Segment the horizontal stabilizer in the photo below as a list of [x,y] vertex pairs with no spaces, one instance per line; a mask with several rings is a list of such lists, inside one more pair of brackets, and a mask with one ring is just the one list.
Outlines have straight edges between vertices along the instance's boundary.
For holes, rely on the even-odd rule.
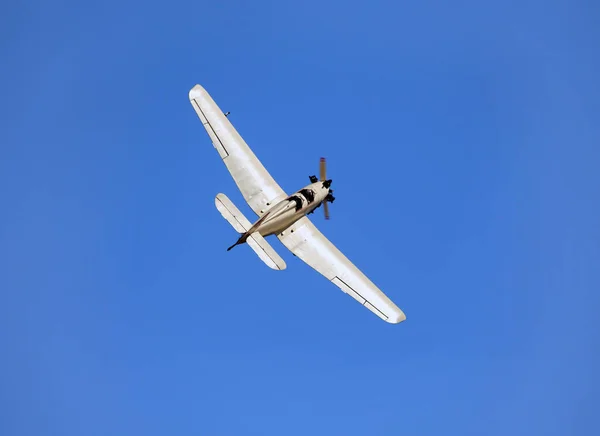
[[225,194],[219,193],[215,199],[215,205],[221,214],[234,228],[238,233],[242,234],[251,228],[251,223],[247,219],[228,198]]
[[[263,262],[267,264],[271,269],[282,270],[286,269],[286,264],[269,243],[264,238],[259,232],[254,232],[247,237],[246,242],[256,253]],[[221,214],[234,228],[239,234],[244,234],[251,229],[252,225],[248,220],[238,209],[225,194],[219,193],[215,199],[215,205]]]
[[273,248],[258,231],[249,236],[246,242],[256,253],[271,269],[282,270],[286,269],[286,264]]

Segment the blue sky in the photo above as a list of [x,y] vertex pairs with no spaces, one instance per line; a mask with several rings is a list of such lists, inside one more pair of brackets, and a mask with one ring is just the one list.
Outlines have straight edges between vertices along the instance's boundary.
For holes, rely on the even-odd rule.
[[[3,202],[0,230],[0,435],[268,435],[293,434],[386,435],[590,435],[599,433],[600,375],[599,273],[600,249],[599,103],[598,6],[589,2],[459,2],[325,1],[125,2],[33,2],[3,5],[0,21],[1,82],[0,183]],[[326,155],[336,197],[331,222],[313,214],[316,225],[406,312],[407,322],[388,326],[272,241],[289,266],[285,272],[270,271],[247,246],[225,252],[237,235],[214,207],[214,195],[223,191],[251,218],[251,213],[212,146],[186,96],[196,82],[206,87],[270,172],[289,193],[301,188],[318,169],[318,158]]]

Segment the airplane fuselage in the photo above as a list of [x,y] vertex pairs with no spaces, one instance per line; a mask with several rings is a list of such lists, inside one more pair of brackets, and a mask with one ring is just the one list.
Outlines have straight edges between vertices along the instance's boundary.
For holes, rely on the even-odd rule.
[[320,206],[327,197],[330,192],[329,185],[331,181],[326,182],[318,181],[308,185],[276,204],[265,212],[251,227],[246,233],[242,234],[236,243],[227,249],[232,249],[235,245],[244,244],[251,233],[258,232],[264,237],[275,234],[279,234],[289,227],[304,216],[310,213]]
[[329,188],[324,187],[322,181],[309,184],[275,205],[270,209],[257,221],[258,226],[255,230],[259,231],[263,237],[280,233],[301,218],[320,206],[327,196],[329,192]]

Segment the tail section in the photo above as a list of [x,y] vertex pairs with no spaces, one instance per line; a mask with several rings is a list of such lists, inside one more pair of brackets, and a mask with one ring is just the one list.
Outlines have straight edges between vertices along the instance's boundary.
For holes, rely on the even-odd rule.
[[215,205],[221,214],[234,228],[238,233],[242,234],[251,228],[251,224],[241,212],[237,208],[225,194],[219,193],[215,199]]
[[259,232],[255,232],[250,235],[246,241],[251,248],[252,248],[265,264],[267,264],[270,268],[278,270],[284,270],[286,267],[284,260],[278,255],[272,247]]
[[229,250],[239,244],[246,242],[256,253],[263,262],[273,269],[282,270],[286,268],[285,262],[275,251],[259,232],[246,233],[251,229],[252,225],[246,218],[229,199],[226,195],[219,193],[215,199],[215,205],[221,214],[234,228],[237,232],[241,234],[237,242],[232,246],[227,249]]

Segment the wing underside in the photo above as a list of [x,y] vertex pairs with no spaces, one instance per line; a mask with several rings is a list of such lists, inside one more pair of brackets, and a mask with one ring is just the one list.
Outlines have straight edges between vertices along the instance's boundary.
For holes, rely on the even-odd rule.
[[290,251],[328,279],[342,290],[379,317],[387,322],[395,324],[406,320],[405,314],[342,253],[321,233],[307,217],[303,217],[277,237]]
[[260,216],[274,203],[285,198],[286,194],[271,176],[205,89],[199,85],[195,85],[189,92],[190,101],[208,134],[215,148],[221,157],[244,198],[255,213]]

